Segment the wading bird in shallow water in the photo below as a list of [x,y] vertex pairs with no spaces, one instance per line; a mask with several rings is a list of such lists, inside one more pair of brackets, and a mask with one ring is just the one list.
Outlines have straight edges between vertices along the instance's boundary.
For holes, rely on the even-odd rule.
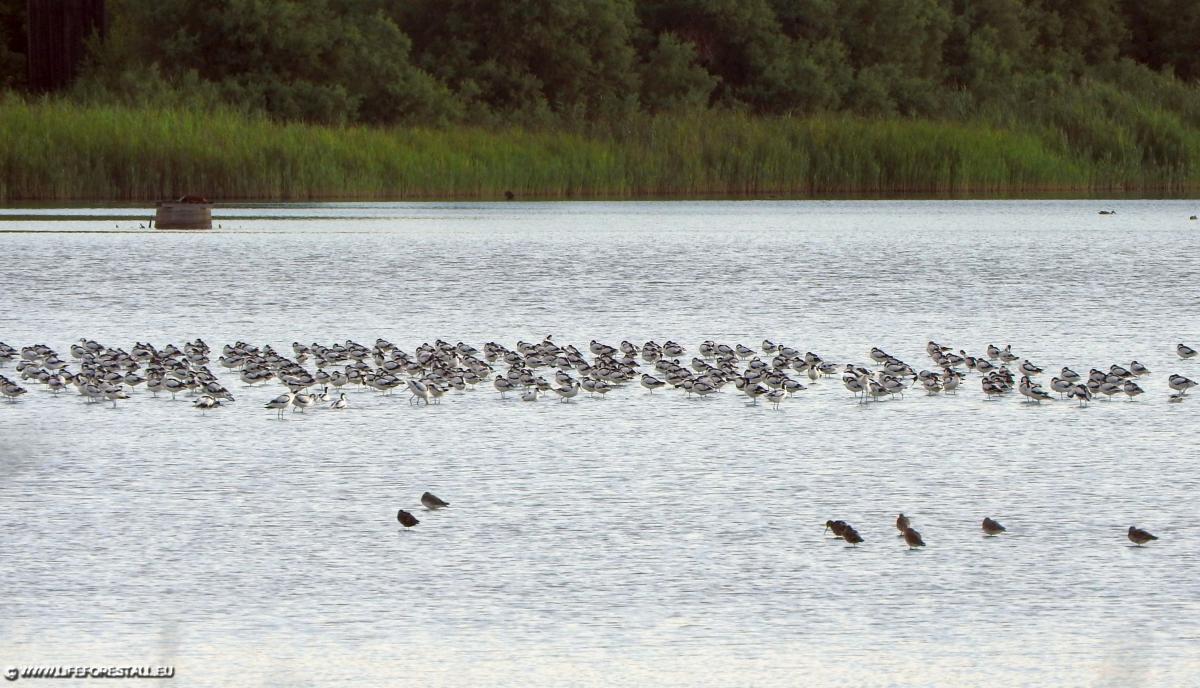
[[843,538],[846,529],[848,525],[845,521],[839,520],[827,520],[825,526],[826,532],[832,531],[835,538]]
[[425,508],[432,511],[447,507],[450,505],[448,503],[427,491],[422,494],[420,500]]
[[777,411],[780,405],[786,398],[788,394],[785,390],[779,389],[777,390],[773,390],[767,393],[766,398],[772,404]]
[[1191,388],[1197,385],[1197,383],[1181,375],[1176,374],[1172,374],[1169,379],[1168,383],[1170,388],[1184,394]]
[[0,393],[10,402],[15,402],[18,397],[27,393],[27,390],[14,383],[8,382],[0,383]]
[[199,397],[193,404],[194,408],[199,408],[202,412],[202,414],[208,410],[220,406],[220,402],[212,396],[207,394]]
[[410,512],[400,509],[397,514],[397,520],[406,528],[410,528],[416,526],[420,521],[414,516]]
[[652,393],[656,389],[663,387],[666,383],[648,374],[643,374],[641,378],[641,385]]
[[275,410],[278,412],[278,416],[282,418],[283,410],[289,407],[292,401],[292,393],[286,393],[276,397],[265,405],[264,408]]
[[858,532],[850,525],[846,525],[843,534],[843,539],[852,546],[856,545],[864,541]]
[[1131,380],[1127,380],[1122,387],[1123,391],[1128,397],[1131,402],[1134,397],[1144,393],[1144,390],[1138,385]]
[[1076,384],[1072,389],[1069,396],[1076,398],[1081,406],[1089,402],[1092,398],[1092,394],[1090,388],[1084,384]]
[[301,413],[304,413],[305,409],[313,405],[315,402],[313,395],[302,393],[297,393],[292,398],[291,402],[293,406],[293,412],[297,409],[299,409]]
[[1182,343],[1178,343],[1176,350],[1178,355],[1181,359],[1189,359],[1194,357],[1198,354],[1196,350]]
[[1138,528],[1134,526],[1130,526],[1127,535],[1128,539],[1136,545],[1140,547],[1149,542],[1158,539],[1156,536],[1143,529]]
[[910,550],[920,547],[924,547],[925,545],[920,533],[913,528],[909,527],[904,530],[903,535],[904,539]]
[[902,513],[900,513],[897,518],[895,524],[896,527],[902,535],[910,526],[910,518]]
[[989,536],[996,536],[1006,531],[1006,528],[998,522],[989,517],[985,517],[982,522],[982,530]]

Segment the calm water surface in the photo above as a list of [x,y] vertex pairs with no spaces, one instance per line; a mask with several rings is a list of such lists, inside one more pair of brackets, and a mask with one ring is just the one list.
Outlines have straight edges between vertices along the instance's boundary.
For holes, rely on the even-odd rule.
[[[774,411],[728,391],[702,402],[630,386],[570,404],[505,400],[482,386],[429,409],[359,390],[344,414],[315,410],[278,419],[260,407],[281,388],[251,389],[224,373],[238,401],[208,415],[141,390],[114,409],[36,386],[17,404],[0,403],[0,663],[175,665],[173,685],[676,686],[1176,686],[1200,684],[1200,535],[1196,430],[1200,399],[1166,404],[1170,372],[1200,379],[1200,360],[1179,361],[1174,344],[1200,342],[1200,223],[1187,221],[1200,204],[1187,201],[331,204],[217,208],[221,230],[204,233],[138,231],[150,209],[0,209],[0,342],[67,347],[82,336],[127,349],[134,341],[272,344],[388,339],[408,351],[433,338],[511,346],[552,334],[557,342],[676,340],[693,350],[704,339],[756,346],[765,336],[838,362],[866,363],[873,344],[923,369],[929,338],[978,355],[994,341],[1052,370],[1144,362],[1152,371],[1137,402],[1022,404],[1017,396],[986,402],[973,373],[956,397],[909,396],[863,407],[834,379],[820,381]],[[897,511],[912,514],[929,547],[909,554],[891,526]],[[821,535],[826,518],[851,520],[867,541],[856,550]],[[1131,548],[1123,533],[1134,523],[1162,537],[1149,548]],[[988,514],[1010,527],[1004,538],[982,539],[977,522]],[[426,489],[453,503],[448,511],[424,513],[416,499]],[[421,526],[400,533],[394,511],[414,508]]]

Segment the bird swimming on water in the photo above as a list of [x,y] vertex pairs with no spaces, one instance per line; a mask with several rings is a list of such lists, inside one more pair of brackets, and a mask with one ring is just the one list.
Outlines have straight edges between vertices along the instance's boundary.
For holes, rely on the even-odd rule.
[[397,520],[406,528],[410,528],[416,526],[420,521],[408,511],[400,509],[397,514]]
[[982,522],[981,526],[986,535],[991,536],[996,536],[1006,531],[1006,528],[998,522],[989,517],[985,517]]
[[435,510],[450,506],[449,503],[427,491],[422,494],[420,499],[421,503],[429,510]]
[[1130,526],[1127,535],[1128,539],[1136,545],[1140,547],[1149,542],[1158,539],[1158,537],[1143,529],[1138,528],[1134,526]]

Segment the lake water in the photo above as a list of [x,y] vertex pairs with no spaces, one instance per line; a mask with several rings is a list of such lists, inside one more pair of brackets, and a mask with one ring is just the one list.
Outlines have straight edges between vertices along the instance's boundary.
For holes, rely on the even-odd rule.
[[[628,384],[601,398],[525,403],[482,386],[427,408],[362,389],[349,393],[351,409],[276,416],[261,407],[283,387],[250,388],[214,364],[238,401],[206,414],[140,388],[114,409],[36,385],[17,403],[0,402],[0,662],[8,665],[175,665],[177,686],[1179,686],[1200,684],[1200,475],[1196,434],[1200,397],[1167,404],[1169,373],[1200,379],[1200,358],[1182,362],[1173,351],[1181,340],[1200,348],[1200,223],[1187,221],[1200,207],[1190,201],[777,202],[316,204],[217,208],[214,232],[141,232],[152,210],[123,208],[0,210],[0,340],[15,347],[44,342],[62,353],[82,336],[127,349],[136,341],[270,344],[290,355],[290,343],[390,340],[410,353],[423,342],[539,341],[549,333],[561,344],[672,339],[686,346],[685,366],[704,339],[756,348],[764,338],[867,367],[872,345],[926,369],[928,339],[977,355],[996,342],[1052,371],[1141,362],[1152,370],[1137,401],[1023,403],[1017,393],[989,402],[972,372],[958,394],[859,404],[833,376],[772,408],[748,403],[731,386],[705,401]],[[928,547],[909,553],[891,525],[899,511],[911,514]],[[848,519],[866,539],[855,550],[821,533],[825,519]],[[416,499],[427,489],[452,503],[449,510],[426,513]],[[1136,549],[1124,537],[1133,523],[1162,539]],[[980,537],[983,516],[1001,520],[1010,531],[997,539]],[[394,515],[403,506],[423,521],[402,533]]]

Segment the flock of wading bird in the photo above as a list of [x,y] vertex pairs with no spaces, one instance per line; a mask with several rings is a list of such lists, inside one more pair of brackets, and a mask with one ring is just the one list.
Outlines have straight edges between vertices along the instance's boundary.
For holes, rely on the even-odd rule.
[[[465,343],[424,343],[411,354],[381,338],[370,347],[351,341],[329,345],[293,343],[291,358],[268,346],[258,347],[242,342],[223,345],[217,366],[236,373],[246,386],[280,383],[287,390],[265,405],[279,415],[319,406],[341,411],[351,406],[345,389],[367,388],[385,396],[404,386],[412,404],[437,404],[451,389],[460,392],[488,383],[503,397],[512,392],[528,403],[549,395],[567,403],[582,393],[602,397],[635,379],[650,393],[667,387],[701,399],[731,386],[757,406],[760,396],[777,410],[786,400],[820,379],[840,374],[844,387],[863,403],[899,398],[915,387],[928,395],[956,394],[970,370],[979,374],[982,394],[999,399],[1015,390],[1031,404],[1066,397],[1083,404],[1120,395],[1131,401],[1145,392],[1137,380],[1151,374],[1139,361],[1090,370],[1085,376],[1066,366],[1050,380],[1048,392],[1037,379],[1045,370],[1012,352],[1012,347],[989,345],[980,357],[930,341],[925,348],[934,366],[920,370],[876,347],[868,353],[874,368],[825,361],[820,355],[764,340],[758,352],[744,345],[704,341],[686,366],[680,362],[687,350],[679,343],[646,341],[641,347],[625,340],[615,347],[592,340],[588,348],[589,356],[573,345],[559,345],[549,335],[540,342],[518,342],[514,350],[490,341],[480,351]],[[15,359],[20,381],[38,383],[55,394],[72,388],[88,402],[111,402],[114,407],[142,385],[152,393],[194,397],[193,406],[205,413],[235,399],[211,368],[211,348],[198,338],[179,347],[136,343],[127,351],[84,339],[69,347],[69,361],[44,343],[16,349],[0,341],[0,367]],[[1181,402],[1197,383],[1179,373],[1168,377],[1170,402]],[[12,403],[28,392],[21,384],[0,374],[0,393]],[[1181,342],[1175,352],[1183,360],[1196,358],[1197,351]]]
[[[436,404],[450,390],[462,391],[489,382],[502,397],[510,391],[531,402],[548,393],[568,402],[582,391],[601,396],[636,379],[651,393],[666,386],[703,399],[731,384],[755,405],[761,396],[777,408],[786,398],[807,388],[792,375],[814,381],[841,373],[843,385],[864,403],[900,396],[917,385],[928,394],[954,394],[971,369],[979,374],[982,393],[989,399],[1009,394],[1014,388],[1032,404],[1055,398],[1034,380],[1045,370],[1005,348],[991,345],[978,357],[930,341],[925,348],[936,369],[915,370],[912,366],[876,347],[868,355],[877,369],[828,362],[819,355],[763,340],[760,353],[746,346],[704,341],[687,367],[680,363],[687,349],[672,341],[637,345],[625,340],[616,348],[593,340],[588,347],[592,360],[574,345],[559,345],[549,336],[537,343],[518,342],[514,350],[490,341],[481,351],[461,342],[422,344],[411,354],[380,338],[371,348],[351,341],[330,345],[292,343],[293,357],[282,356],[270,346],[256,347],[243,342],[223,346],[217,365],[236,372],[247,387],[275,381],[288,389],[265,405],[281,416],[286,409],[302,412],[321,403],[336,411],[350,407],[344,388],[369,388],[387,396],[404,385],[413,404]],[[209,367],[211,348],[199,338],[180,347],[170,344],[160,349],[148,343],[137,343],[127,351],[83,338],[68,349],[73,365],[44,343],[16,349],[0,341],[0,367],[17,358],[16,370],[22,381],[34,381],[56,394],[72,387],[89,403],[109,401],[114,406],[143,384],[153,394],[190,395],[195,408],[205,412],[235,398]],[[1106,370],[1092,368],[1085,377],[1066,367],[1049,382],[1053,392],[1085,404],[1094,399],[1123,395],[1131,401],[1144,392],[1136,381],[1151,372],[1136,360],[1125,366],[1115,363]],[[854,547],[864,540],[853,526],[841,520],[829,520],[825,528]],[[906,515],[900,513],[895,525],[911,550],[926,545]],[[1177,373],[1169,376],[1170,402],[1182,401],[1195,382]],[[0,393],[14,404],[28,390],[0,374]],[[1138,547],[1158,538],[1132,525],[1126,535]],[[987,517],[981,523],[985,536],[999,536],[1006,527]],[[449,504],[427,492],[420,499],[428,511],[444,508]],[[400,509],[396,518],[407,529],[420,523],[410,512]],[[1180,360],[1195,359],[1198,351],[1181,343],[1175,348]],[[656,373],[641,372],[642,365],[651,365]]]
[[[856,546],[865,541],[852,525],[842,520],[827,520],[825,526],[826,532],[831,532],[835,538],[842,539],[851,546]],[[912,527],[910,517],[901,512],[894,523],[896,528],[910,550],[926,546],[921,534]],[[1151,541],[1159,539],[1156,536],[1145,530],[1131,525],[1127,532],[1127,538],[1137,546],[1142,546]],[[985,517],[980,524],[985,537],[996,537],[1007,531],[1006,527],[990,517]]]

